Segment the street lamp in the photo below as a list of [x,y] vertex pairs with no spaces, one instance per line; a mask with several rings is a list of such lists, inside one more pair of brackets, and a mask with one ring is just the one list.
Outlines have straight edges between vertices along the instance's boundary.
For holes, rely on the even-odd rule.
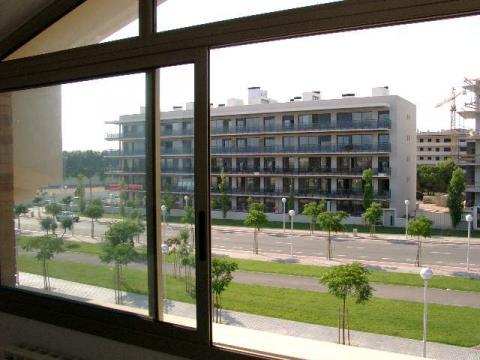
[[409,208],[409,203],[410,203],[408,199],[406,200],[405,201],[406,212],[405,217],[405,238],[407,241],[408,237],[408,226]]
[[473,218],[471,214],[467,214],[466,216],[466,220],[468,224],[468,231],[467,250],[467,271],[469,271],[469,264],[470,246],[471,227],[471,226]]
[[163,271],[163,283],[164,291],[163,295],[164,301],[164,312],[167,313],[167,273],[166,275],[167,269],[167,255],[169,251],[169,246],[165,243],[164,242],[161,246],[161,250],[163,255],[162,267]]
[[161,211],[163,216],[163,228],[164,230],[163,237],[166,238],[166,215],[167,209],[166,205],[162,205],[161,207]]
[[285,210],[287,200],[284,196],[281,200],[282,201],[283,215],[283,232],[285,232],[286,215]]
[[291,219],[291,233],[292,233],[290,245],[290,251],[292,258],[293,256],[293,228],[295,212],[293,209],[288,212],[290,213],[288,213]]
[[185,203],[185,207],[188,207],[188,202],[189,198],[188,195],[185,195],[184,197]]
[[427,317],[428,311],[427,313],[428,308],[427,299],[427,295],[428,281],[432,278],[433,274],[433,273],[432,269],[428,268],[424,268],[420,271],[420,275],[424,281],[424,304],[423,325],[423,357],[426,358],[426,353],[427,331]]

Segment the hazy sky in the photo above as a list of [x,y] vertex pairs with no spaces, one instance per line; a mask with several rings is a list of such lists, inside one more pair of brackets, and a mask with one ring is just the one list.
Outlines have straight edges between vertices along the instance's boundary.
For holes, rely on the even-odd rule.
[[[436,110],[434,105],[450,95],[452,85],[459,89],[465,77],[475,78],[480,76],[480,46],[474,42],[480,38],[480,16],[457,19],[309,37],[213,50],[211,54],[211,103],[225,103],[227,98],[236,97],[246,100],[248,86],[259,86],[267,90],[270,97],[283,102],[306,91],[320,90],[324,99],[339,98],[342,93],[353,92],[360,96],[370,96],[372,87],[389,85],[391,94],[402,96],[417,105],[417,128],[423,130],[448,129],[450,116],[448,104]],[[119,115],[137,113],[144,104],[144,75],[140,74],[66,85],[62,86],[63,108],[63,145],[65,150],[93,148],[99,150],[116,147],[115,143],[104,142],[104,132],[114,132],[118,129],[103,122],[117,119]],[[221,12],[204,12],[191,0],[168,1],[159,7],[159,22],[167,29],[242,15],[271,10],[281,2],[275,0],[251,2],[251,8],[245,7],[243,1],[241,9],[249,8],[248,13],[239,13],[239,6],[225,7],[225,1],[211,0],[209,5],[222,6]],[[161,70],[161,110],[169,110],[175,105],[182,105],[193,100],[193,66],[188,65]],[[138,32],[136,21],[114,35],[110,39],[122,38]],[[469,97],[461,97],[456,105],[460,110]],[[319,3],[315,1],[290,1],[296,5]],[[185,6],[190,6],[189,11],[184,12]],[[465,126],[470,127],[474,124],[466,122]],[[190,14],[200,15],[189,19]]]

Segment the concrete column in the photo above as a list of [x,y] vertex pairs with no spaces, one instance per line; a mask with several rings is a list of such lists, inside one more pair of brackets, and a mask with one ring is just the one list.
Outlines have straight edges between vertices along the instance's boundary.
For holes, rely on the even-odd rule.
[[13,140],[12,117],[11,94],[4,93],[0,95],[0,284],[5,286],[15,286],[16,282],[15,276],[16,272],[16,259],[13,209],[14,205],[13,174]]
[[337,190],[337,180],[336,178],[332,178],[331,181],[331,191],[334,192]]

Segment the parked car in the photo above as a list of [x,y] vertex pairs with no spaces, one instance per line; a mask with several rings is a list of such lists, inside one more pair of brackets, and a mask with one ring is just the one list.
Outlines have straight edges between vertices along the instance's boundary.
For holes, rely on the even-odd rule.
[[76,215],[70,211],[63,211],[57,215],[56,218],[57,221],[61,221],[63,218],[67,217],[72,219],[72,221],[77,222],[79,222],[79,218],[80,219],[78,215]]

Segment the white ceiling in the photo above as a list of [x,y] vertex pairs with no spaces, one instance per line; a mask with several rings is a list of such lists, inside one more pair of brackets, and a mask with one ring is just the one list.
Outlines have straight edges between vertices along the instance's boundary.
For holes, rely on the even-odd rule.
[[55,0],[0,0],[0,41],[7,37],[47,6],[51,4]]

